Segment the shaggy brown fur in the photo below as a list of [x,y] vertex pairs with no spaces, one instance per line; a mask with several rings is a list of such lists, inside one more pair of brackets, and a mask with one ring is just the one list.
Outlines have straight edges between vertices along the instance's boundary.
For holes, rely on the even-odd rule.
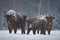
[[52,14],[48,14],[48,16],[46,16],[47,22],[47,31],[50,36],[50,33],[52,28],[53,22],[54,17],[55,18]]
[[23,17],[20,17],[15,20],[14,16],[5,14],[4,17],[6,18],[8,26],[8,29],[11,34],[13,28],[14,30],[15,35],[17,31],[17,28],[21,28],[22,34],[24,33],[25,35],[25,28],[26,16],[24,14]]

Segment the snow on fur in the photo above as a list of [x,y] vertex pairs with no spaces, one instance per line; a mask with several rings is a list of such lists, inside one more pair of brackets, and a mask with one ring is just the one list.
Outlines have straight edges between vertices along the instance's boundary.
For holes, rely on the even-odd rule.
[[15,11],[11,9],[12,10],[10,10],[5,14],[10,15],[11,15],[15,16],[16,14],[16,12]]
[[37,17],[38,19],[42,19],[46,20],[46,15],[38,15]]

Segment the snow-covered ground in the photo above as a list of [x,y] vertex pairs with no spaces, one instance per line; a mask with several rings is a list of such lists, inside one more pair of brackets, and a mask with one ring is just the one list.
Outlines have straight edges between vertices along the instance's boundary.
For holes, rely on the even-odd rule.
[[51,31],[51,35],[46,34],[46,35],[37,34],[35,35],[32,34],[32,30],[29,35],[25,34],[21,34],[20,30],[17,31],[17,34],[11,33],[13,34],[9,34],[8,30],[0,30],[0,40],[60,40],[60,30]]

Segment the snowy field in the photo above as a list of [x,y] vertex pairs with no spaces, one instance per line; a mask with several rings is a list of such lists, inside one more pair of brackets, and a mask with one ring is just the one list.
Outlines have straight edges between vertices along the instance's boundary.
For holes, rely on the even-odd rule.
[[46,35],[37,34],[35,35],[32,34],[32,30],[29,35],[25,34],[21,34],[21,31],[19,30],[18,29],[17,34],[14,34],[12,31],[12,34],[9,34],[8,30],[0,30],[0,40],[60,40],[60,30],[51,31],[51,35],[46,34]]

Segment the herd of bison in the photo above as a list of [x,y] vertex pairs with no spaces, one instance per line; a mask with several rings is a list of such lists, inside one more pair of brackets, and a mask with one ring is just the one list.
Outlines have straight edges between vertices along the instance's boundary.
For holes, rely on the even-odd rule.
[[18,28],[21,29],[21,34],[25,34],[26,32],[25,33],[26,28],[25,30],[26,23],[28,28],[27,30],[27,34],[29,34],[29,33],[32,29],[34,36],[36,34],[36,30],[38,34],[41,33],[39,34],[44,34],[45,35],[47,30],[49,36],[52,28],[54,16],[53,15],[49,13],[49,14],[46,15],[45,13],[45,19],[32,18],[27,19],[26,15],[22,15],[22,17],[17,14],[15,16],[6,14],[4,14],[4,16],[7,22],[9,33],[12,33],[13,28],[14,30],[15,35],[16,33]]

